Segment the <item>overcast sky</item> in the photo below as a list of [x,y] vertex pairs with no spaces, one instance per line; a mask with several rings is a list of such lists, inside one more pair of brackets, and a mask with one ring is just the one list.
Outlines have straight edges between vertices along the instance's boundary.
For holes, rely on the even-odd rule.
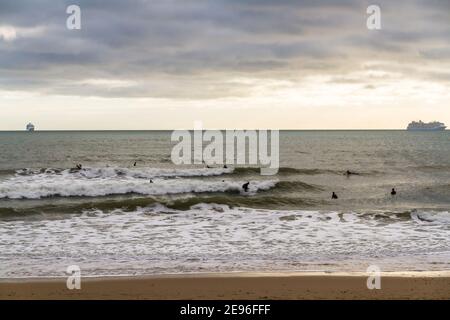
[[[96,0],[74,1],[36,0],[0,0],[0,130],[22,130],[30,120],[40,129],[159,129],[190,128],[196,120],[210,128],[349,129],[374,128],[403,128],[412,120],[440,120],[450,125],[450,0],[369,1],[361,0],[152,0]],[[66,7],[75,3],[81,7],[81,30],[67,30],[66,25]],[[367,30],[367,7],[372,4],[381,6],[382,30]]]

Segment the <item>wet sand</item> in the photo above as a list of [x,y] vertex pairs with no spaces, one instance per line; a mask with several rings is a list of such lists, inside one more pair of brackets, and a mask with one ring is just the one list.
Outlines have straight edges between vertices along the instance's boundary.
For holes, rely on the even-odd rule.
[[80,290],[69,290],[66,286],[66,278],[38,279],[0,279],[0,299],[150,299],[154,300],[163,299],[293,299],[450,299],[450,272],[410,272],[382,274],[381,282],[381,289],[368,290],[367,285],[367,274],[331,273],[234,273],[210,274],[169,275],[138,277],[120,277],[82,278]]

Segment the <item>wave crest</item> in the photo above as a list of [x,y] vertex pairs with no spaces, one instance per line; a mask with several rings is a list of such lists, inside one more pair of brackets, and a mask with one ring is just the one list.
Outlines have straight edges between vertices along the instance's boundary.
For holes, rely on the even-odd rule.
[[54,175],[71,176],[90,179],[101,178],[130,177],[140,179],[166,178],[175,177],[192,177],[213,176],[217,176],[232,172],[234,170],[230,168],[195,168],[189,169],[153,168],[135,168],[113,167],[101,167],[95,168],[87,167],[80,170],[75,168],[69,169],[50,168],[28,169],[16,170],[16,176],[27,176],[50,175]]
[[[133,177],[128,175],[107,177],[103,174],[99,177],[90,176],[86,177],[76,175],[64,174],[37,174],[39,175],[21,176],[16,176],[10,179],[5,180],[0,183],[0,198],[17,199],[37,199],[56,196],[65,197],[83,196],[88,197],[92,197],[112,195],[134,194],[151,195],[164,195],[190,193],[233,192],[243,192],[242,185],[246,181],[219,181],[192,179],[187,178],[181,179],[173,179],[155,178],[151,184],[149,180]],[[262,190],[267,190],[275,186],[278,181],[274,180],[266,180],[262,181],[254,181],[250,183],[248,194],[252,194]]]

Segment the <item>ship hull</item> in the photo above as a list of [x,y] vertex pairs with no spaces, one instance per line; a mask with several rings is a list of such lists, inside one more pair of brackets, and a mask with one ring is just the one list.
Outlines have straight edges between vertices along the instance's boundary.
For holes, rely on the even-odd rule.
[[439,131],[443,131],[447,128],[445,127],[439,127],[437,128],[408,128],[407,131],[433,131],[431,132]]

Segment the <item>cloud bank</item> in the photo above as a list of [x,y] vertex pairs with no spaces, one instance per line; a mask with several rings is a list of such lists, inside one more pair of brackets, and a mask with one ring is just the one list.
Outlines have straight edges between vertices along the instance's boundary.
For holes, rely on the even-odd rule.
[[[332,1],[295,0],[270,1],[266,0],[160,1],[133,0],[129,1],[53,1],[49,0],[29,1],[4,0],[0,4],[0,89],[10,91],[19,90],[23,91],[78,96],[207,99],[250,95],[262,83],[276,83],[280,85],[299,84],[318,77],[325,83],[356,83],[369,90],[403,78],[424,80],[447,85],[450,80],[449,66],[450,62],[450,2],[417,0],[400,2],[386,1],[377,2],[382,9],[382,31],[369,31],[366,27],[366,9],[370,2],[354,0]],[[82,30],[67,30],[65,8],[71,4],[80,5],[82,12]]]

